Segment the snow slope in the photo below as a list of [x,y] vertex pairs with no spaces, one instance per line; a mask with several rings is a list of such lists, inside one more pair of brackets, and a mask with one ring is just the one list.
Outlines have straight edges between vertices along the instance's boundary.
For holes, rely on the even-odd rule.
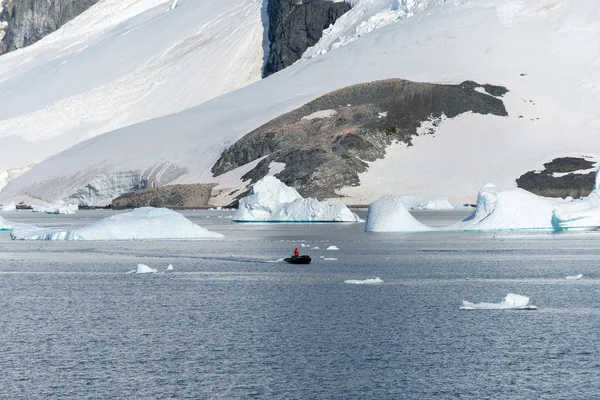
[[[489,180],[503,187],[513,187],[515,178],[558,156],[577,155],[600,156],[597,133],[600,127],[600,41],[600,4],[595,0],[482,0],[475,2],[452,1],[430,7],[428,11],[373,31],[341,48],[298,63],[266,79],[193,108],[115,131],[80,144],[38,165],[9,184],[0,195],[0,200],[24,194],[54,202],[67,197],[94,179],[104,182],[116,174],[140,174],[168,164],[181,172],[172,177],[172,183],[216,182],[209,170],[224,148],[262,124],[323,94],[348,85],[392,77],[431,82],[460,82],[468,79],[505,86],[511,91],[503,97],[510,117],[466,115],[443,121],[435,134],[415,138],[412,148],[397,144],[389,148],[386,158],[372,163],[368,171],[360,176],[361,186],[342,190],[348,203],[366,203],[384,194],[444,193],[455,203],[473,202],[475,192]],[[182,1],[175,12],[193,3]]]
[[[103,0],[72,21],[34,45],[0,57],[0,172],[38,162],[81,141],[124,126],[186,109],[260,79],[263,57],[262,0],[179,1],[171,10],[172,0]],[[139,138],[137,150],[143,149],[143,138]]]

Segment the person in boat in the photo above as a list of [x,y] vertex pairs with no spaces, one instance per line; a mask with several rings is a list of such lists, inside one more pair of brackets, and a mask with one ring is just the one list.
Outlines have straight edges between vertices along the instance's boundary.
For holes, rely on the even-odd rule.
[[300,252],[298,248],[295,248],[293,254],[294,257],[298,257],[300,256]]

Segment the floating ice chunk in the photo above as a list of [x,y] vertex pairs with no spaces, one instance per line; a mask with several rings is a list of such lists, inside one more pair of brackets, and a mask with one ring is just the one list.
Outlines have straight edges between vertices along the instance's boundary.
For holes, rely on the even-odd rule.
[[15,223],[7,220],[2,217],[0,217],[0,231],[7,231],[12,230],[15,228],[23,228],[25,229],[34,227],[32,225],[19,223]]
[[582,278],[583,278],[583,274],[577,274],[579,275],[570,276],[566,276],[565,279],[568,280],[578,280]]
[[209,231],[195,224],[180,214],[165,208],[142,207],[127,213],[119,214],[108,217],[82,228],[70,231],[42,228],[34,226],[23,226],[15,227],[11,233],[11,238],[15,240],[136,240],[159,239],[203,239],[224,237],[220,234]]
[[33,206],[32,208],[33,212],[37,212],[51,214],[71,214],[69,215],[75,214],[78,209],[78,205],[74,204],[46,204],[48,205]]
[[335,258],[324,258],[325,261],[336,261],[339,259]]
[[383,280],[378,277],[373,279],[357,280],[347,280],[343,282],[346,284],[378,284],[383,283]]
[[317,246],[316,246],[311,249],[315,250],[317,250],[321,249]]
[[340,250],[339,249],[337,246],[333,245],[330,245],[332,246],[329,246],[326,250],[332,251],[336,250]]
[[147,265],[143,264],[138,264],[137,267],[137,271],[136,269],[135,274],[152,274],[157,272],[157,269],[152,268]]
[[307,247],[307,245],[303,243],[301,243],[301,247],[303,248]]
[[591,192],[589,196],[581,199],[576,200],[557,206],[552,216],[552,225],[556,231],[591,229],[600,227],[600,189],[596,189]]
[[361,222],[360,218],[341,203],[331,204],[324,204],[313,198],[302,198],[296,190],[285,185],[275,177],[266,176],[255,184],[250,195],[240,200],[239,207],[233,218],[236,221],[290,222]]
[[552,230],[552,214],[556,206],[564,202],[564,200],[541,197],[519,188],[504,189],[488,184],[478,192],[476,208],[472,215],[457,223],[446,228],[447,230],[467,231],[526,230]]
[[10,202],[6,204],[5,204],[0,207],[0,212],[10,212],[15,211],[17,210],[16,205],[14,202]]
[[467,301],[463,301],[460,309],[465,310],[480,310],[503,309],[510,309],[533,310],[537,309],[537,307],[529,304],[529,297],[517,294],[509,293],[504,299],[501,303],[483,303],[485,302],[475,304]]
[[173,265],[171,264],[169,264],[166,270],[167,271],[173,271],[174,269]]
[[404,202],[401,197],[393,196],[383,196],[370,204],[366,223],[365,231],[370,232],[406,232],[429,231],[433,229],[416,220],[409,212]]

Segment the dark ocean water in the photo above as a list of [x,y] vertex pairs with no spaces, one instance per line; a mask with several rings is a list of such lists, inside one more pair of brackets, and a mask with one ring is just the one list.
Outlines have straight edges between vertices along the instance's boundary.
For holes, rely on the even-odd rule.
[[[15,399],[416,399],[600,399],[600,233],[544,234],[425,233],[409,235],[363,234],[364,224],[317,224],[237,225],[216,217],[227,213],[185,213],[197,223],[226,235],[226,240],[207,242],[10,242],[7,232],[0,232],[0,398]],[[509,292],[528,295],[539,311],[459,311],[461,300],[498,302]],[[21,216],[19,222],[36,218],[50,227],[83,225],[106,214],[83,212],[74,217]],[[314,257],[310,266],[292,266],[276,261],[302,244],[320,249],[300,248]],[[173,263],[173,273],[149,275],[127,275],[141,262],[162,270]],[[349,285],[343,281],[379,277],[385,282],[378,285]],[[564,276],[583,274],[582,280],[568,281]],[[325,251],[330,244],[338,246],[340,251]],[[423,214],[421,218],[438,218],[439,214]]]

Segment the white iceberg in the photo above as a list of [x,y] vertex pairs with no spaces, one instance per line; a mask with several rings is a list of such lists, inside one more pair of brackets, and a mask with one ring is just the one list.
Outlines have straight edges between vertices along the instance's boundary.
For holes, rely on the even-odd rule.
[[8,202],[10,203],[5,204],[0,207],[0,212],[9,212],[16,211],[17,209],[16,204],[13,202]]
[[195,224],[177,212],[164,208],[143,207],[127,213],[119,214],[108,217],[84,227],[69,231],[43,228],[32,226],[23,226],[15,227],[11,233],[11,238],[15,240],[134,240],[167,239],[192,240],[198,239],[221,238],[222,235],[208,230]]
[[173,265],[171,264],[169,264],[166,270],[167,271],[173,271],[174,269]]
[[472,215],[457,223],[444,229],[459,231],[492,231],[515,230],[552,230],[552,215],[555,209],[559,204],[564,203],[564,200],[541,197],[520,188],[505,189],[488,184],[478,192],[476,208]]
[[339,250],[339,248],[337,246],[333,245],[329,246],[326,250],[331,251]]
[[418,221],[408,210],[401,197],[385,196],[370,204],[365,230],[369,232],[408,232],[431,231],[500,231],[523,230],[554,230],[553,217],[555,210],[571,204],[565,200],[541,197],[519,188],[503,189],[488,183],[478,194],[476,208],[470,216],[455,224],[445,227],[435,228],[427,226]]
[[12,230],[13,228],[13,224],[6,220],[2,217],[0,215],[0,231],[7,230]]
[[577,274],[579,275],[570,276],[566,276],[565,279],[568,280],[578,280],[582,278],[583,278],[583,274]]
[[137,269],[133,271],[130,271],[131,274],[153,274],[157,272],[157,269],[151,268],[150,266],[143,264],[138,264],[137,267]]
[[373,279],[357,280],[347,280],[343,282],[346,284],[378,284],[383,283],[383,280],[378,277]]
[[383,196],[370,204],[369,207],[365,229],[368,232],[410,232],[429,231],[433,229],[417,221],[415,217],[411,215],[401,197],[395,196]]
[[600,227],[600,189],[596,189],[591,192],[589,196],[584,198],[560,205],[554,211],[552,218],[552,223],[555,231],[577,230],[594,229]]
[[324,261],[336,261],[339,259],[330,257],[328,258],[324,258]]
[[361,222],[360,218],[343,204],[339,203],[333,204],[324,204],[313,198],[302,198],[296,190],[285,185],[275,177],[267,176],[256,183],[252,189],[250,195],[240,200],[238,209],[233,218],[234,221],[288,222]]
[[48,204],[46,205],[41,205],[32,207],[33,212],[37,212],[51,214],[68,214],[70,215],[75,214],[78,209],[78,204]]
[[472,303],[467,301],[463,301],[460,309],[465,310],[481,310],[504,309],[532,310],[538,309],[536,306],[530,305],[530,301],[529,297],[513,293],[509,293],[504,299],[501,303],[487,303],[483,302],[479,303]]

